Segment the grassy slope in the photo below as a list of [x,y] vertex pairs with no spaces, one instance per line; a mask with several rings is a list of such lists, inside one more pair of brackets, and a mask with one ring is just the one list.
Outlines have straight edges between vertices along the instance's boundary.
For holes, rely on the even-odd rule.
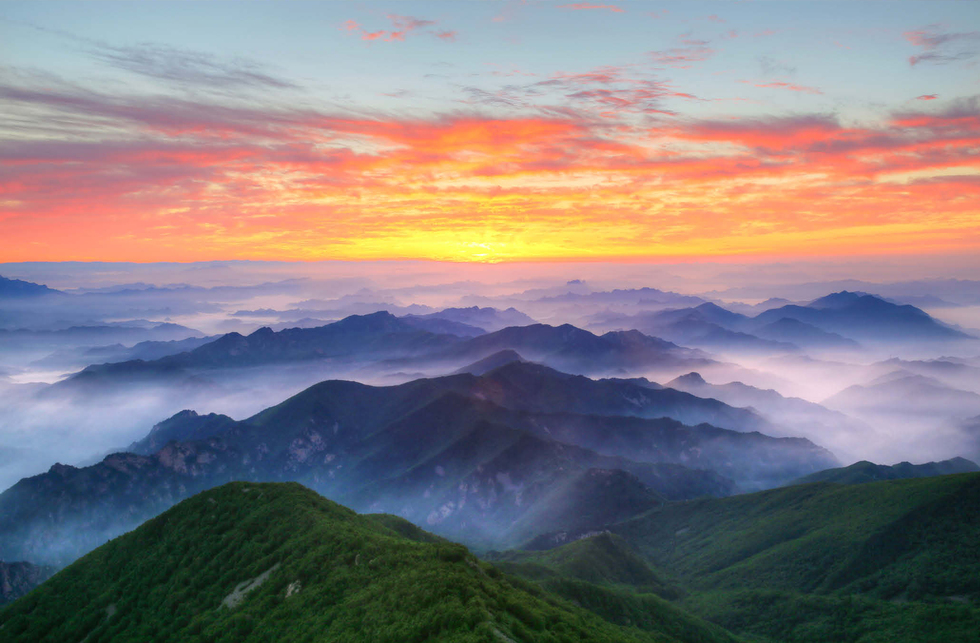
[[942,642],[975,641],[980,625],[980,505],[980,474],[964,474],[912,480],[889,481],[856,486],[829,484],[804,485],[721,500],[679,503],[624,524],[618,531],[651,560],[675,574],[692,593],[681,603],[696,613],[737,632],[776,641]]
[[588,538],[584,538],[547,551],[526,551],[512,550],[487,557],[504,571],[511,572],[536,580],[548,580],[558,577],[562,577],[615,588],[626,588],[642,593],[653,593],[665,598],[678,598],[681,593],[679,589],[654,570],[620,537],[614,534],[603,533]]
[[742,496],[675,503],[610,528],[617,533],[584,539],[548,551],[496,553],[493,559],[505,570],[519,574],[617,623],[640,623],[645,606],[665,598],[681,597],[679,605],[736,633],[767,642],[953,643],[977,641],[980,621],[980,473],[856,485],[809,484]]
[[796,486],[718,500],[700,500],[673,504],[618,526],[615,530],[657,564],[673,571],[696,589],[780,589],[805,592],[826,592],[845,589],[870,592],[882,598],[892,598],[907,591],[913,580],[928,584],[921,591],[937,595],[980,592],[980,477],[977,473],[855,485],[816,484]]
[[[728,635],[664,603],[651,604],[641,620],[626,627],[617,626],[530,583],[506,576],[490,565],[478,561],[461,546],[439,540],[391,516],[360,516],[296,484],[259,484],[231,483],[198,495],[90,553],[0,613],[0,638],[12,641],[83,641],[87,643],[141,641],[387,641],[405,643],[416,641],[727,641]],[[231,609],[221,603],[240,584],[271,570],[266,581]]]

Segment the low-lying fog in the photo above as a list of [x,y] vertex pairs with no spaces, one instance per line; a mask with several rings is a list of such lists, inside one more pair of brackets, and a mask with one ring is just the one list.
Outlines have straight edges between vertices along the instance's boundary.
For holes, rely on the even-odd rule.
[[[139,359],[147,361],[193,349],[225,333],[319,327],[351,315],[387,310],[396,316],[429,315],[449,307],[491,307],[552,325],[569,323],[596,333],[634,328],[702,352],[717,362],[699,370],[703,383],[688,377],[689,393],[755,409],[793,435],[804,436],[834,452],[844,464],[863,458],[882,463],[980,456],[980,341],[959,336],[928,337],[915,331],[847,336],[845,319],[833,330],[807,328],[792,342],[754,319],[763,312],[787,305],[802,305],[839,290],[877,295],[891,303],[915,305],[949,328],[980,337],[980,281],[963,280],[976,266],[963,266],[959,275],[937,262],[924,262],[920,279],[896,278],[901,266],[800,264],[767,267],[726,264],[638,265],[589,264],[501,265],[447,265],[423,262],[327,263],[215,262],[200,264],[0,264],[1,277],[46,285],[58,291],[0,296],[0,490],[57,462],[83,465],[144,436],[155,423],[185,408],[244,418],[323,379],[346,378],[373,384],[391,384],[449,372],[464,365],[377,359],[320,360],[209,371],[178,382],[126,381],[112,390],[65,387],[62,380],[90,365]],[[709,301],[744,317],[734,320],[665,316],[664,311],[691,309]],[[651,367],[627,372],[586,374],[647,377],[664,385],[692,369]]]

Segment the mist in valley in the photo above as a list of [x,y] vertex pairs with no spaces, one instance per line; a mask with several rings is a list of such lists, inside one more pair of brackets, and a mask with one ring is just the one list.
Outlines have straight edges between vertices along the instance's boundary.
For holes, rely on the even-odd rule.
[[[243,421],[325,380],[349,380],[381,388],[463,372],[478,377],[516,361],[539,364],[559,372],[608,382],[624,406],[582,406],[592,421],[552,414],[530,423],[507,416],[508,431],[534,431],[543,422],[542,440],[571,435],[604,414],[654,419],[664,416],[688,426],[705,422],[723,431],[756,432],[776,439],[801,438],[827,453],[819,466],[847,465],[862,459],[884,464],[980,457],[980,281],[944,281],[921,309],[909,303],[924,298],[925,282],[849,280],[849,289],[833,290],[840,282],[801,280],[794,284],[765,282],[768,273],[730,266],[544,265],[536,274],[510,266],[447,266],[426,263],[308,264],[224,262],[207,264],[79,265],[69,272],[60,264],[0,265],[1,275],[54,289],[5,297],[0,329],[0,488],[51,470],[54,464],[89,467],[145,438],[157,424],[186,409]],[[463,511],[465,499],[435,498],[434,481],[404,479],[396,486],[366,490],[346,500],[358,509],[396,512],[438,532],[444,516]],[[794,474],[757,473],[761,478],[732,482],[732,471],[711,460],[685,460],[651,451],[646,460],[662,467],[685,463],[702,477],[688,480],[688,493],[737,493],[791,482]],[[648,465],[600,459],[631,456],[611,442],[585,440],[578,466],[613,466],[629,470],[621,491],[627,498],[666,476],[647,472]],[[513,467],[534,466],[534,460],[509,462],[498,478],[453,483],[518,498],[540,484]],[[743,471],[785,456],[744,450],[703,433],[703,449],[714,443]],[[672,389],[684,395],[652,415],[634,397]],[[323,462],[299,479],[330,495]],[[444,534],[488,543],[485,536],[449,521]],[[188,489],[190,477],[159,499],[162,507]],[[648,429],[618,423],[633,437]],[[495,388],[478,395],[493,401]],[[110,468],[131,465],[109,459]]]

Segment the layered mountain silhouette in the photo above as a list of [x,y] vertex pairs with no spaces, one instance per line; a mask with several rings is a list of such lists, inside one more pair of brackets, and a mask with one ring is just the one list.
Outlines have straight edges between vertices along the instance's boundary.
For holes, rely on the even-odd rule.
[[837,409],[865,413],[932,415],[939,417],[968,417],[980,413],[980,395],[951,387],[934,378],[913,374],[902,369],[883,376],[866,385],[851,386],[825,400],[824,405]]
[[[0,496],[0,557],[63,563],[197,491],[237,479],[260,481],[295,480],[358,509],[396,513],[448,536],[484,546],[515,545],[545,530],[588,528],[659,506],[664,500],[731,494],[739,486],[749,489],[775,485],[838,464],[830,453],[801,438],[771,438],[756,431],[767,423],[754,413],[671,389],[657,389],[629,380],[596,380],[565,374],[534,363],[511,362],[479,377],[469,374],[418,380],[400,386],[374,387],[347,381],[325,381],[246,420],[183,412],[160,424],[126,453],[113,454],[90,468],[56,465],[44,474],[23,480]],[[702,423],[738,425],[742,433]],[[677,416],[697,426],[687,426],[664,415]]]
[[706,366],[715,363],[702,353],[680,347],[670,342],[635,331],[610,332],[600,336],[568,324],[556,327],[543,324],[535,324],[527,326],[508,328],[464,341],[437,355],[433,359],[470,362],[482,359],[500,351],[510,349],[529,359],[564,371],[585,374],[597,374],[634,371],[645,368],[673,368],[686,364]]
[[39,297],[65,295],[62,291],[56,290],[43,285],[21,280],[6,278],[0,275],[0,299],[22,299]]
[[268,328],[262,328],[246,336],[230,333],[187,352],[148,361],[137,360],[91,366],[53,387],[55,392],[81,387],[111,390],[134,380],[180,381],[197,374],[265,365],[297,364],[302,362],[388,364],[389,368],[445,365],[451,371],[504,350],[513,350],[528,358],[567,371],[588,374],[609,374],[651,368],[703,367],[714,363],[705,355],[635,331],[610,333],[598,336],[570,325],[556,327],[540,324],[509,328],[467,339],[454,334],[431,332],[385,311],[369,315],[355,316],[318,328],[294,328],[275,332]]
[[593,318],[593,325],[598,328],[632,328],[687,345],[725,349],[729,351],[786,352],[800,348],[846,350],[859,348],[858,342],[870,343],[970,339],[969,335],[938,322],[922,310],[913,306],[896,304],[870,294],[842,291],[815,300],[804,306],[791,304],[770,308],[752,317],[733,312],[709,302],[697,306],[631,315],[602,314]]
[[971,336],[940,323],[920,309],[910,305],[898,305],[869,294],[842,291],[815,300],[806,306],[788,305],[766,311],[754,318],[756,324],[762,325],[788,318],[809,324],[827,332],[837,333],[847,338],[865,342],[965,339]]
[[754,332],[760,337],[775,341],[790,343],[803,348],[832,349],[842,349],[853,350],[861,348],[858,343],[841,335],[823,330],[812,324],[789,317],[783,317],[757,328]]
[[460,324],[466,327],[479,329],[484,332],[494,332],[508,327],[519,326],[525,326],[535,324],[535,320],[518,310],[512,307],[502,310],[491,307],[483,307],[474,306],[465,308],[447,308],[437,312],[423,315],[408,315],[402,318],[410,322],[414,320],[424,321],[439,320],[455,324]]
[[750,326],[750,318],[727,310],[713,303],[707,302],[695,307],[646,312],[633,315],[603,314],[593,317],[593,325],[600,328],[631,328],[684,345],[723,350],[728,352],[771,353],[796,352],[800,349],[792,343],[767,339],[745,332]]
[[786,397],[771,389],[762,389],[739,382],[732,382],[720,385],[710,384],[697,372],[692,372],[668,382],[666,386],[693,394],[700,397],[717,399],[733,406],[751,408],[778,425],[790,428],[797,435],[804,435],[818,441],[822,438],[849,436],[857,439],[861,436],[869,436],[875,431],[872,427],[840,412],[796,397]]

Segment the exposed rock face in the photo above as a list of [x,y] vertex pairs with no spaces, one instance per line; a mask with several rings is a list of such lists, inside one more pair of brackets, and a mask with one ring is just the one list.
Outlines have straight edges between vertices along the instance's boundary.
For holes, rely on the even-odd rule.
[[49,567],[35,565],[28,562],[21,562],[7,563],[0,561],[0,605],[11,602],[24,595],[51,576],[55,570]]

